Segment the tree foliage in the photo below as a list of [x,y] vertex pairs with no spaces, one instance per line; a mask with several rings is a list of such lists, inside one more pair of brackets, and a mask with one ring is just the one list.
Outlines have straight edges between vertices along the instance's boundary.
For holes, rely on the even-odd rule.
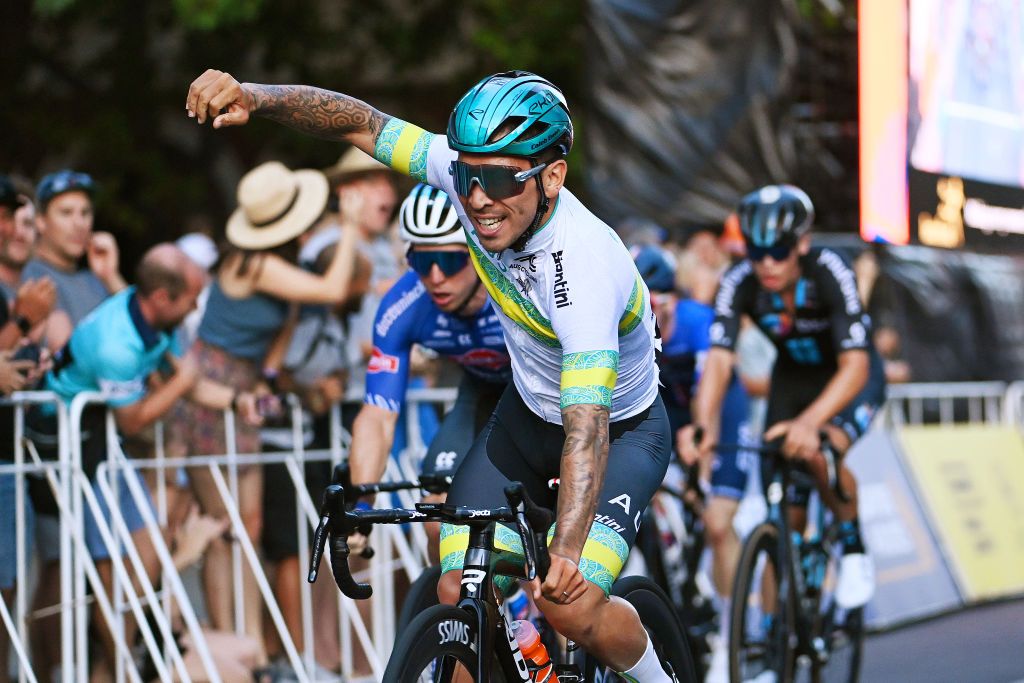
[[98,227],[115,231],[127,253],[126,260],[151,243],[181,234],[192,216],[201,216],[218,229],[234,206],[234,189],[240,174],[260,161],[275,157],[292,166],[324,167],[338,158],[343,146],[309,138],[260,120],[244,128],[216,132],[197,125],[183,114],[187,85],[207,67],[221,68],[249,81],[310,83],[355,95],[388,112],[435,130],[443,130],[449,111],[465,89],[486,73],[513,68],[536,70],[562,85],[572,101],[580,91],[583,0],[453,3],[447,0],[291,0],[287,3],[271,0],[5,0],[6,29],[0,28],[9,55],[0,65],[5,84],[5,104],[0,113],[7,143],[0,153],[0,168],[36,180],[45,173],[67,165],[92,173],[99,183]]

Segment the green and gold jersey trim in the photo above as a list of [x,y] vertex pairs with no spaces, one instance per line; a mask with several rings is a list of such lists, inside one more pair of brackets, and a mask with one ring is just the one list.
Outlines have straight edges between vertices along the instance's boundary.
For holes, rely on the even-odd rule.
[[560,388],[560,409],[577,404],[591,404],[611,407],[613,393],[617,378],[617,370],[619,358],[618,352],[610,350],[593,351],[563,354]]
[[545,318],[531,301],[520,294],[513,285],[493,264],[472,240],[468,240],[472,261],[484,285],[491,297],[508,317],[535,339],[548,347],[559,348],[560,344],[549,320]]
[[375,144],[374,157],[379,161],[401,173],[408,175],[421,182],[427,182],[427,163],[429,148],[434,135],[419,127],[396,118],[391,118],[380,133]]
[[619,322],[618,329],[618,336],[622,337],[633,331],[642,321],[645,313],[648,307],[646,303],[644,293],[642,281],[637,273],[630,296],[627,302],[626,308]]

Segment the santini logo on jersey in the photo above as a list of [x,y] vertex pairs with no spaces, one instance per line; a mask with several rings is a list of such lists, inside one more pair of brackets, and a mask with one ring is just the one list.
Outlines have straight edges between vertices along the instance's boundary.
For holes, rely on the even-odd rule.
[[572,305],[569,295],[569,288],[567,280],[564,275],[562,261],[562,251],[552,252],[552,256],[555,266],[555,275],[553,285],[553,291],[556,308],[562,308]]
[[368,363],[367,370],[368,374],[374,374],[383,372],[393,374],[397,373],[399,369],[399,358],[391,355],[385,354],[378,348],[374,347]]

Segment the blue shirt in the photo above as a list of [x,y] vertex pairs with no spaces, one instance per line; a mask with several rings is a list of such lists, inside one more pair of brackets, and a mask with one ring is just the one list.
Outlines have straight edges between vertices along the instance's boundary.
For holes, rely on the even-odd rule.
[[124,407],[137,402],[146,395],[148,377],[164,364],[164,355],[169,351],[179,357],[181,353],[172,331],[157,331],[144,319],[139,308],[135,287],[130,287],[102,302],[76,327],[67,345],[56,356],[53,370],[46,375],[46,388],[55,392],[66,402],[70,402],[76,394],[87,391],[101,391],[109,395],[108,404],[114,407]]
[[260,293],[255,293],[238,299],[227,296],[215,278],[209,289],[209,296],[198,332],[199,339],[225,350],[232,356],[262,363],[269,348],[285,323],[288,315],[289,306],[288,302]]
[[394,284],[381,301],[373,326],[373,351],[367,370],[365,403],[376,405],[392,412],[400,412],[408,383],[410,350],[415,342],[459,363],[467,372],[486,381],[506,384],[511,378],[511,366],[500,322],[489,300],[477,314],[465,317],[445,313],[435,305],[415,272],[409,270]]

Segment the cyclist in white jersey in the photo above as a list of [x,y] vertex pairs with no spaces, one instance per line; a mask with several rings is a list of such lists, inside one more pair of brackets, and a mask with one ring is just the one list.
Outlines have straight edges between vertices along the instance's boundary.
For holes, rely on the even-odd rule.
[[[459,213],[468,236],[475,267],[497,306],[512,360],[514,381],[456,475],[448,501],[462,505],[493,505],[507,480],[523,480],[532,498],[556,507],[556,522],[550,533],[551,568],[545,581],[533,589],[537,603],[553,627],[631,681],[668,681],[635,610],[627,602],[607,595],[634,539],[641,515],[661,480],[671,455],[671,432],[657,389],[654,319],[647,290],[624,246],[614,233],[563,187],[573,129],[563,94],[546,79],[524,72],[506,72],[485,78],[466,93],[450,116],[447,135],[434,135],[348,96],[312,87],[241,84],[225,73],[209,69],[191,84],[186,103],[187,112],[201,123],[211,119],[215,128],[247,123],[251,112],[319,137],[350,142],[384,163],[459,199]],[[438,594],[449,603],[456,599],[466,535],[458,526],[442,529],[442,577]],[[495,543],[517,551],[514,533],[499,526]],[[562,478],[556,501],[544,486],[551,475]]]

